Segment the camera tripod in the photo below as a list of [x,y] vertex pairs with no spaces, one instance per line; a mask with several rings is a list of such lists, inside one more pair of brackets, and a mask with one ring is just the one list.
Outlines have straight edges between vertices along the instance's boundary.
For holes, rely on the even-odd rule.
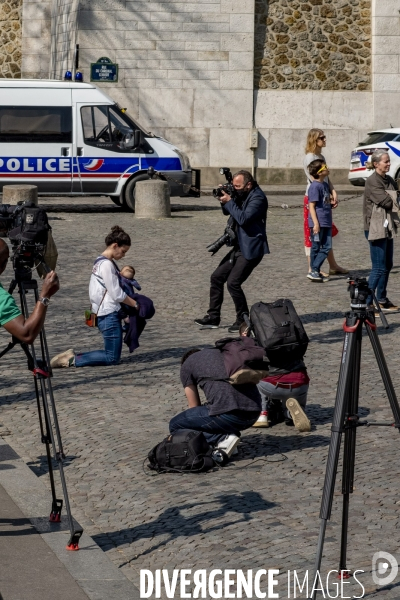
[[[45,444],[52,497],[52,506],[49,521],[56,523],[61,522],[61,513],[63,505],[63,500],[57,498],[55,489],[54,474],[50,446],[53,452],[54,459],[58,466],[71,536],[66,547],[67,550],[79,550],[79,540],[83,532],[82,528],[76,528],[71,513],[63,465],[64,456],[60,431],[51,382],[51,373],[49,356],[44,326],[40,333],[40,358],[38,358],[33,343],[29,345],[20,341],[13,336],[12,340],[0,354],[0,358],[19,344],[27,357],[28,369],[33,373],[41,436],[41,441]],[[31,270],[24,269],[20,272],[16,269],[14,278],[11,283],[8,293],[12,294],[17,286],[21,304],[21,311],[25,319],[29,317],[28,305],[26,296],[30,291],[34,293],[35,303],[39,298],[37,281],[31,278]],[[42,262],[45,269],[49,271],[46,264]]]
[[[339,572],[339,579],[349,579],[351,574],[346,566],[350,493],[354,492],[353,487],[355,464],[356,436],[357,428],[361,426],[388,426],[400,429],[400,409],[376,329],[374,310],[367,310],[365,299],[368,293],[372,293],[377,306],[380,307],[372,291],[360,289],[361,301],[356,304],[351,303],[352,311],[347,313],[343,327],[345,333],[339,377],[331,431],[331,436],[320,513],[320,531],[316,554],[314,582],[320,569],[327,523],[331,516],[332,505],[342,436],[344,433],[342,488],[343,502]],[[358,415],[362,336],[363,327],[365,327],[373,349],[395,422],[387,423],[360,421]],[[318,591],[314,589],[310,599],[315,600]],[[380,313],[384,326],[388,327],[385,317]],[[359,291],[356,287],[356,293],[352,295],[352,299],[357,298]],[[350,288],[355,286],[354,282],[350,282]]]

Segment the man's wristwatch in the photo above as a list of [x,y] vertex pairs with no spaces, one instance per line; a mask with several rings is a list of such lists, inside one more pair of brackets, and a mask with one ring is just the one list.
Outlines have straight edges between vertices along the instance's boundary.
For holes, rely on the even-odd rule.
[[49,307],[48,306],[50,302],[50,299],[46,297],[41,297],[40,299],[39,297],[39,302],[41,302],[45,307]]

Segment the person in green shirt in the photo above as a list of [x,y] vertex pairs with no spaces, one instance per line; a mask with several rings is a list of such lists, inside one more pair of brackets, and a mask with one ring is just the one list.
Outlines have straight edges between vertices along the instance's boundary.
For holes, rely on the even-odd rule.
[[[5,328],[10,334],[17,338],[20,342],[32,344],[44,325],[47,309],[50,299],[59,289],[59,282],[57,274],[52,270],[46,277],[43,282],[40,297],[35,306],[30,316],[25,319],[12,296],[0,285],[0,326]],[[9,249],[6,243],[0,238],[0,275],[5,271],[9,257]]]

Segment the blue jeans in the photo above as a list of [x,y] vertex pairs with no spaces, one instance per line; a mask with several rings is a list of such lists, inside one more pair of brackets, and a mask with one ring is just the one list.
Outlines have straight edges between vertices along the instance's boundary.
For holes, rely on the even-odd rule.
[[104,316],[98,317],[98,327],[103,336],[105,349],[77,354],[75,360],[75,367],[110,365],[116,365],[120,360],[122,348],[122,338],[123,336],[121,322],[116,311]]
[[332,247],[332,227],[320,227],[319,237],[320,241],[314,241],[314,236],[312,227],[310,228],[312,240],[311,257],[311,270],[319,273],[321,267],[323,263],[326,259]]
[[261,381],[257,386],[262,399],[262,411],[266,411],[267,400],[278,400],[281,402],[285,417],[292,418],[286,408],[286,402],[289,398],[293,398],[297,400],[302,408],[306,406],[309,384],[305,384],[301,386],[292,389],[290,388],[281,388],[270,382]]
[[209,444],[215,445],[224,437],[229,434],[233,434],[240,437],[240,432],[250,427],[256,422],[259,415],[259,411],[249,411],[237,410],[214,416],[209,416],[209,408],[206,404],[201,406],[190,408],[172,418],[169,424],[170,433],[173,433],[180,429],[188,429],[202,432]]
[[[390,272],[393,266],[393,239],[383,238],[369,242],[372,267],[368,282],[369,288],[375,292],[378,302],[385,302],[387,299],[387,286]],[[372,304],[372,296],[367,299],[367,304]],[[368,239],[369,230],[365,231],[365,237]]]

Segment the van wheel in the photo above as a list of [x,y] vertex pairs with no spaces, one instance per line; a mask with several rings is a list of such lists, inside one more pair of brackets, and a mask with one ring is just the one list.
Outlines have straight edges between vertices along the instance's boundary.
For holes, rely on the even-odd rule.
[[135,187],[137,182],[140,181],[148,180],[149,176],[146,174],[141,174],[129,180],[125,188],[124,199],[124,205],[131,211],[135,212]]

